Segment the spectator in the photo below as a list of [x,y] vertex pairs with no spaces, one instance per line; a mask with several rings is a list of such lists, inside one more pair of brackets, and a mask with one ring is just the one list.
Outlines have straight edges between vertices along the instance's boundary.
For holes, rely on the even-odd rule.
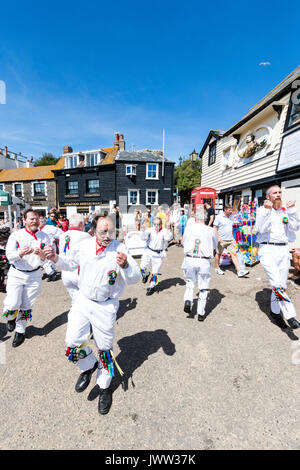
[[66,232],[67,231],[69,226],[69,222],[64,213],[60,212],[58,216],[58,220],[57,224],[58,228],[59,228],[64,232]]
[[225,249],[231,254],[232,261],[236,268],[238,277],[242,277],[249,273],[249,271],[241,270],[236,252],[235,243],[233,235],[233,219],[232,214],[233,210],[231,205],[224,205],[224,211],[218,214],[214,222],[214,228],[216,231],[218,242],[218,250],[215,257],[216,273],[223,276],[224,272],[220,268],[220,258],[223,251]]
[[181,233],[179,246],[183,247],[182,242],[185,229],[187,222],[187,216],[185,213],[184,209],[182,209],[180,210],[179,223],[179,228]]
[[204,207],[207,213],[207,216],[205,222],[206,225],[213,227],[215,218],[215,210],[208,202],[204,203]]

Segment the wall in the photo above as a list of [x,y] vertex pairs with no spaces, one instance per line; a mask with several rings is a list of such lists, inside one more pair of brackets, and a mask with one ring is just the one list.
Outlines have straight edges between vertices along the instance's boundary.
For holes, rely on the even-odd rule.
[[[174,164],[172,163],[165,162],[164,173],[164,177],[162,177],[162,165],[159,164],[159,180],[150,180],[146,179],[146,162],[134,162],[116,161],[116,193],[118,197],[123,196],[128,196],[128,189],[140,189],[140,204],[146,205],[146,190],[158,189],[158,205],[167,204],[171,206],[173,202],[174,180]],[[130,177],[126,175],[126,165],[128,164],[136,165],[136,176]]]
[[[275,175],[276,168],[286,115],[288,110],[289,94],[279,101],[283,106],[282,112],[279,121],[277,114],[271,106],[264,110],[234,132],[240,134],[240,141],[237,145],[237,140],[232,136],[226,136],[220,139],[217,143],[217,147],[216,162],[208,167],[209,146],[205,151],[203,157],[201,185],[214,188],[218,191],[256,181],[262,179],[271,177]],[[234,165],[240,165],[235,160],[236,151],[240,151],[246,136],[252,132],[254,133],[262,127],[266,128],[270,131],[267,148],[260,151],[262,158],[252,157],[252,162],[239,167],[234,168]],[[231,154],[229,158],[230,168],[224,169],[224,157],[226,153],[231,147]],[[274,152],[271,155],[263,156],[270,152]]]

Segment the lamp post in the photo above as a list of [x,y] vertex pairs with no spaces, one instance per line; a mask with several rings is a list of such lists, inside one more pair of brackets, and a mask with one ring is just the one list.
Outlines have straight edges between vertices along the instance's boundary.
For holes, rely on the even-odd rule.
[[196,161],[198,157],[198,154],[195,149],[189,154],[190,156],[190,160],[192,161]]

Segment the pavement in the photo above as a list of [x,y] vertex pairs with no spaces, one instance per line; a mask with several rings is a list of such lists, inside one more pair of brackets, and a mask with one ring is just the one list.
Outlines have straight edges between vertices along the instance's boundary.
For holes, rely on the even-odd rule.
[[[183,310],[184,281],[181,269],[183,254],[182,248],[171,246],[162,267],[158,291],[148,298],[145,294],[147,286],[141,283],[127,287],[121,299],[116,326],[114,353],[126,376],[122,387],[119,376],[113,379],[113,405],[108,415],[98,415],[98,390],[95,384],[95,374],[88,389],[79,395],[74,389],[80,370],[66,359],[64,343],[70,300],[61,281],[49,282],[43,281],[42,290],[33,309],[33,320],[27,329],[25,343],[15,350],[11,345],[14,333],[6,333],[5,321],[0,322],[0,413],[2,425],[0,429],[0,449],[86,450],[91,449],[119,450],[288,449],[300,449],[299,416],[300,330],[282,330],[270,321],[269,312],[270,288],[260,263],[251,268],[248,277],[238,278],[232,266],[225,268],[225,275],[218,277],[213,268],[205,322],[197,322],[197,315],[188,316]],[[295,284],[289,280],[288,292],[298,312],[300,311],[300,293]],[[196,291],[194,292],[193,315],[196,308]],[[0,300],[6,295],[1,293]]]

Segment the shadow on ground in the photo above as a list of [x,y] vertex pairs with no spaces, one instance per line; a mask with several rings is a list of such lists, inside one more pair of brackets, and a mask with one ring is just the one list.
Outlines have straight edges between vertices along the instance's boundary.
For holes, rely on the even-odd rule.
[[[116,376],[113,378],[111,386],[112,388],[112,392],[116,391],[121,384],[126,392],[128,385],[129,379],[131,379],[132,386],[135,387],[133,380],[133,374],[151,355],[156,353],[161,347],[166,355],[171,356],[176,353],[175,345],[170,339],[166,330],[160,329],[153,331],[145,331],[129,336],[125,337],[118,341],[120,351],[116,359],[124,374],[122,378],[117,371]],[[97,384],[90,392],[87,399],[92,402],[99,394],[99,388]]]
[[[270,301],[272,290],[269,288],[265,288],[262,290],[257,292],[255,298],[256,301],[260,309],[266,316],[276,328],[280,328],[273,320],[270,314]],[[281,331],[287,335],[291,340],[295,341],[299,340],[298,336],[296,336],[294,332],[287,325],[287,329],[281,329]]]
[[[225,295],[221,294],[218,290],[219,289],[210,289],[208,295],[207,302],[205,310],[205,318],[207,318],[212,312],[221,302]],[[197,306],[198,298],[194,299],[192,308],[191,313],[186,317],[189,318],[194,318],[197,312]]]

